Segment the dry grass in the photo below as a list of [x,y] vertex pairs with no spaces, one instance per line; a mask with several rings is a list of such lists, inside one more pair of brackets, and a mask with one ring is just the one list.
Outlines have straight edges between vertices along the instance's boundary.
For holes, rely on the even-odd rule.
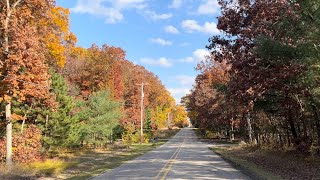
[[39,161],[27,164],[16,164],[10,167],[3,165],[0,168],[0,179],[2,180],[11,179],[9,180],[22,179],[36,179],[37,177],[41,177],[54,176],[62,172],[68,168],[74,165],[74,163],[71,163],[56,159],[50,159],[43,161]]
[[[267,179],[277,179],[284,178],[282,179],[304,180],[310,180],[320,179],[320,156],[312,156],[299,153],[295,151],[283,151],[266,149],[262,149],[257,146],[234,146],[232,147],[222,147],[214,148],[213,150],[218,153],[222,156],[226,158],[241,164],[251,164],[248,166],[253,166],[264,171],[261,176]],[[277,178],[270,178],[270,174],[269,176],[268,173],[276,175]],[[263,175],[265,171],[267,174]]]
[[26,167],[32,171],[33,171],[33,174],[39,176],[51,176],[59,174],[68,168],[71,167],[77,163],[67,162],[57,159],[50,159],[40,162],[36,162],[32,163]]
[[290,147],[279,149],[275,148],[271,143],[269,146],[262,146],[242,144],[240,146],[239,143],[235,144],[227,141],[223,141],[208,139],[201,133],[199,129],[195,129],[197,136],[202,140],[216,145],[211,149],[218,154],[223,158],[252,177],[254,179],[279,179],[302,180],[320,180],[320,157],[311,155],[303,154],[294,150],[294,148]]
[[25,166],[21,165],[13,165],[13,166],[9,168],[4,165],[1,165],[0,168],[0,179],[3,180],[8,180],[21,179],[30,180],[28,179],[33,179],[33,175]]
[[129,149],[120,149],[112,151],[108,150],[97,150],[87,151],[80,154],[82,155],[77,157],[69,159],[76,162],[76,164],[57,176],[54,177],[61,179],[87,179],[98,175],[106,171],[114,168],[120,165],[126,161],[133,159],[153,149],[159,145],[163,144],[163,142],[159,142],[156,146],[149,143],[147,144],[135,144]]
[[0,166],[0,180],[28,180],[47,177],[45,179],[87,179],[98,175],[106,171],[114,168],[129,160],[133,159],[165,143],[170,138],[176,134],[180,130],[162,130],[157,133],[159,140],[155,143],[134,144],[128,149],[121,145],[115,145],[111,146],[107,149],[78,150],[71,151],[69,150],[61,151],[52,154],[55,158],[23,165],[15,165],[10,169],[5,166]]

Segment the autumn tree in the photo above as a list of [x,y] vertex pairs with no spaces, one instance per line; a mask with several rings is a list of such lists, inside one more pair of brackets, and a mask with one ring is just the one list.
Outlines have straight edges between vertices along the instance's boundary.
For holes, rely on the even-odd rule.
[[5,107],[7,126],[7,149],[6,153],[7,160],[7,164],[12,164],[12,126],[11,103],[14,99],[21,101],[30,102],[31,99],[43,100],[46,99],[49,94],[49,88],[47,66],[45,63],[44,55],[40,48],[40,39],[35,23],[29,23],[31,22],[35,22],[42,18],[50,8],[53,2],[50,0],[19,0],[11,1],[7,0],[0,3],[2,11],[0,16],[1,20],[1,47],[0,80],[1,99],[5,103]]
[[121,78],[120,69],[120,64],[124,61],[125,53],[121,48],[111,47],[107,45],[103,45],[101,48],[96,45],[92,45],[90,48],[86,49],[80,48],[76,48],[70,56],[68,60],[64,69],[64,74],[73,85],[80,90],[80,94],[85,100],[93,92],[100,90],[110,90],[111,94],[115,94],[113,96],[119,97],[122,96],[123,86],[121,80],[118,78]]
[[[89,48],[76,47],[77,38],[70,30],[69,10],[55,5],[55,0],[5,0],[0,2],[1,11],[0,16],[1,25],[0,32],[1,39],[0,52],[0,107],[5,109],[0,113],[0,117],[6,117],[6,122],[0,122],[1,129],[0,133],[2,137],[6,128],[6,139],[0,139],[0,144],[6,143],[6,151],[0,147],[0,159],[6,158],[7,164],[12,164],[12,135],[14,148],[18,149],[13,156],[13,160],[21,162],[29,162],[28,157],[40,158],[40,145],[46,150],[80,146],[84,144],[98,146],[103,145],[114,138],[112,134],[124,135],[131,142],[132,135],[136,136],[139,128],[143,126],[148,132],[148,137],[151,137],[154,130],[167,125],[168,114],[173,114],[175,107],[175,101],[156,75],[146,69],[142,66],[136,65],[126,59],[126,54],[123,49],[104,44],[100,47],[94,44]],[[141,88],[136,84],[146,83],[143,102],[145,110],[144,121],[145,125],[140,123]],[[179,124],[184,123],[182,119],[183,113],[181,108],[175,112]],[[29,156],[23,156],[25,152]],[[12,129],[13,121],[15,125]]]
[[182,128],[188,126],[187,114],[183,106],[176,106],[173,112],[173,121],[174,125],[180,127],[178,128]]
[[[319,84],[318,79],[319,47],[319,1],[289,1],[283,0],[257,1],[246,1],[220,0],[222,14],[218,18],[218,27],[224,34],[213,36],[208,47],[212,54],[211,59],[199,65],[201,73],[196,80],[196,84],[191,94],[184,99],[192,121],[205,128],[224,124],[231,121],[232,127],[240,130],[246,128],[247,135],[240,134],[251,142],[255,139],[258,144],[274,142],[274,146],[293,145],[302,151],[308,151],[312,145],[319,145],[318,97],[318,90]],[[227,81],[218,84],[211,80],[212,75],[216,77],[217,73],[213,71],[218,63],[225,63],[227,67],[224,72],[229,76]]]
[[222,63],[216,62],[214,66],[207,69],[203,69],[201,74],[196,77],[195,85],[190,94],[183,98],[183,102],[188,110],[191,121],[193,125],[197,127],[209,129],[213,129],[219,127],[222,123],[220,122],[225,122],[224,125],[228,125],[227,117],[224,117],[225,113],[225,109],[220,107],[227,105],[226,100],[227,91],[226,86],[229,81],[229,76],[228,71],[230,68],[226,63]]
[[68,9],[56,6],[50,8],[47,12],[46,17],[48,18],[42,20],[38,22],[39,30],[39,35],[41,36],[42,48],[46,52],[46,56],[47,62],[51,67],[61,68],[65,65],[68,54],[72,52],[74,47],[77,40],[76,36],[70,31],[70,26],[69,17],[70,13]]

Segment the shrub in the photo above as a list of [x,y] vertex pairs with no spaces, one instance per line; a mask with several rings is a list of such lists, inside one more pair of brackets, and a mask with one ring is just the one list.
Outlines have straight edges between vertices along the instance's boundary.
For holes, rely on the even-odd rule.
[[129,147],[133,142],[133,137],[136,130],[135,127],[136,126],[132,123],[127,123],[129,124],[125,124],[124,129],[125,129],[122,134],[122,140],[125,145],[129,148]]
[[[13,147],[13,161],[18,162],[27,163],[25,162],[30,162],[41,159],[41,131],[34,125],[30,125],[30,126],[26,128],[23,134],[14,134],[13,139],[12,145]],[[4,162],[6,157],[6,139],[4,138],[0,140],[0,161]]]

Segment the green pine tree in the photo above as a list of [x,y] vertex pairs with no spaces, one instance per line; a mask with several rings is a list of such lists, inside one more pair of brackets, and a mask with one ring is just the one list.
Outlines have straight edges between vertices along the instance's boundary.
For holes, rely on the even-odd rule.
[[72,117],[71,114],[72,111],[75,107],[74,98],[68,95],[68,88],[65,80],[63,76],[57,73],[58,72],[51,71],[51,90],[55,97],[59,107],[55,110],[48,110],[45,114],[43,118],[45,119],[43,125],[42,129],[44,129],[44,140],[46,148],[58,147],[62,146],[63,147],[68,146],[67,138],[71,132],[71,128],[77,123],[76,117]]
[[108,91],[100,91],[91,95],[87,101],[80,102],[78,106],[80,110],[78,114],[76,115],[79,120],[77,125],[69,136],[69,140],[75,144],[84,142],[89,145],[99,146],[104,145],[109,141],[107,140],[112,140],[112,136],[113,130],[119,123],[120,118],[124,116],[120,109],[121,104],[113,100],[112,99]]

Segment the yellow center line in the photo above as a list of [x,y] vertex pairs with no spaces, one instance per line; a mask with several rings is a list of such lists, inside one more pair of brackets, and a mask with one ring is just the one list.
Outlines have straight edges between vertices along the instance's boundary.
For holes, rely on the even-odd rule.
[[157,179],[161,174],[163,170],[164,172],[165,167],[168,165],[171,160],[176,154],[179,150],[179,148],[177,148],[173,155],[168,159],[166,163],[161,169],[157,175],[154,179]]
[[180,146],[179,149],[178,153],[176,155],[172,160],[169,166],[164,174],[161,179],[162,180],[164,180],[167,175],[171,169],[172,165],[174,164],[175,160],[177,157],[179,153],[182,148],[182,146]]
[[[164,173],[162,177],[161,176],[161,180],[164,180],[167,175],[171,169],[172,165],[174,164],[175,160],[177,157],[182,148],[183,143],[184,145],[185,140],[186,139],[184,139],[180,146],[179,146],[175,152],[170,158],[165,165],[166,166],[163,166],[161,170],[154,179],[158,179],[161,174]],[[167,167],[166,169],[167,165],[169,165],[168,168]]]

